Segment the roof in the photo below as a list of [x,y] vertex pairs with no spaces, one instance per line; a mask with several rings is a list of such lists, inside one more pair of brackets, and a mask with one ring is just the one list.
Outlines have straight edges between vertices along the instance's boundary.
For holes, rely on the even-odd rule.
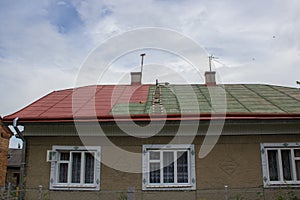
[[19,167],[21,166],[22,150],[23,149],[14,149],[10,148],[8,152],[8,161],[7,165],[8,169],[10,167]]
[[[18,116],[20,122],[34,122],[41,121],[45,122],[72,121],[73,117],[77,119],[88,120],[111,121],[115,120],[132,118],[138,120],[149,119],[149,116],[155,116],[159,119],[162,114],[167,115],[167,119],[174,120],[181,119],[187,116],[197,120],[201,116],[210,118],[212,113],[216,112],[216,107],[210,97],[210,90],[212,87],[216,89],[224,89],[226,96],[225,101],[220,101],[221,95],[215,95],[216,102],[225,103],[227,107],[226,114],[227,118],[234,117],[239,118],[246,117],[251,118],[260,116],[265,118],[272,117],[296,118],[300,119],[300,90],[296,88],[269,85],[255,84],[232,84],[212,86],[207,86],[203,84],[183,85],[167,85],[109,85],[87,86],[78,88],[55,91],[43,97],[19,111],[13,114],[4,117],[4,121],[11,121]],[[199,104],[200,109],[195,111],[194,104]]]

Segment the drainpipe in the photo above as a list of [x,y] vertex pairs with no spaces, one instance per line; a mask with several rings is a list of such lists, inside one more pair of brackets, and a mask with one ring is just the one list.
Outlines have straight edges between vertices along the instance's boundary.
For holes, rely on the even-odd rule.
[[16,117],[13,121],[13,129],[15,130],[16,134],[16,138],[21,139],[23,143],[22,150],[21,166],[20,169],[20,176],[19,191],[18,200],[23,200],[24,188],[24,184],[25,166],[26,146],[26,142],[24,137],[22,133],[23,132],[19,130],[18,125],[18,117]]

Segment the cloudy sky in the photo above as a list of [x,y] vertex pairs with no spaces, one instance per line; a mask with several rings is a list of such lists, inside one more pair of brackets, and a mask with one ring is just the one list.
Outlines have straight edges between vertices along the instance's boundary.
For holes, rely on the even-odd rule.
[[[16,1],[8,0],[0,0],[0,74],[1,84],[0,115],[4,116],[20,109],[37,99],[54,90],[74,87],[79,73],[87,58],[96,49],[104,43],[129,31],[133,31],[137,29],[153,27],[170,30],[182,35],[197,43],[207,55],[197,57],[203,59],[212,54],[218,57],[213,66],[219,76],[218,80],[224,83],[263,83],[296,87],[296,80],[300,80],[300,0],[254,0],[250,1],[236,0],[212,0],[208,1],[200,0],[145,0],[141,1],[121,0],[104,1],[94,0],[20,0]],[[124,83],[129,82],[128,72],[136,70],[139,65],[141,52],[146,52],[145,63],[150,66],[145,67],[143,82],[155,82],[156,78],[173,83],[187,81],[203,83],[203,77],[194,76],[193,69],[188,62],[181,57],[170,52],[156,49],[144,49],[141,45],[140,49],[128,49],[127,54],[117,55],[111,62],[110,69],[95,83]],[[202,65],[208,61],[201,61],[201,71],[205,71],[207,66]],[[139,36],[150,40],[154,40],[149,34]],[[99,75],[104,68],[95,64]],[[136,43],[133,39],[127,43]],[[118,46],[110,46],[115,50]]]

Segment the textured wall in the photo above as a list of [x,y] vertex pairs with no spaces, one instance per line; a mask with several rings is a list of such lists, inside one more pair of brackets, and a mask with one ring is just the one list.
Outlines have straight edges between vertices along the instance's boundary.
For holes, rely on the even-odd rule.
[[[26,176],[26,189],[37,189],[39,185],[43,185],[44,191],[44,195],[52,199],[58,199],[55,197],[60,197],[60,199],[71,199],[73,200],[87,198],[91,200],[96,199],[117,199],[127,192],[128,187],[135,187],[135,200],[144,199],[193,199],[197,200],[224,199],[224,185],[228,185],[228,197],[234,197],[238,195],[252,199],[256,199],[258,195],[263,194],[265,199],[273,199],[278,191],[263,189],[260,148],[260,142],[293,142],[300,141],[300,134],[280,136],[276,135],[254,136],[222,136],[213,150],[208,156],[202,159],[197,158],[197,154],[203,141],[202,135],[198,137],[194,140],[196,155],[196,177],[197,191],[142,191],[142,175],[139,173],[126,173],[111,168],[101,163],[101,187],[100,191],[87,192],[69,191],[49,191],[50,163],[46,163],[46,151],[52,149],[52,145],[65,145],[78,146],[82,145],[78,137],[28,137]],[[127,137],[111,137],[110,140],[121,148],[135,152],[142,152],[142,144],[164,144],[169,142],[172,137],[157,137],[146,139],[139,139]],[[26,199],[35,199],[37,191],[26,192]],[[102,145],[102,156],[105,156],[105,146]],[[89,145],[97,145],[96,139],[92,141]],[[141,165],[141,159],[140,162],[132,163],[134,165]]]

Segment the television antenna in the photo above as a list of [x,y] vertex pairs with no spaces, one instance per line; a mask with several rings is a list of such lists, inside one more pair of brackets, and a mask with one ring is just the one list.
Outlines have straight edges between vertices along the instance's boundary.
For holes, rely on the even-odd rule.
[[210,73],[212,70],[211,66],[212,62],[213,59],[217,59],[219,58],[212,55],[211,55],[207,58],[209,58],[209,69]]

